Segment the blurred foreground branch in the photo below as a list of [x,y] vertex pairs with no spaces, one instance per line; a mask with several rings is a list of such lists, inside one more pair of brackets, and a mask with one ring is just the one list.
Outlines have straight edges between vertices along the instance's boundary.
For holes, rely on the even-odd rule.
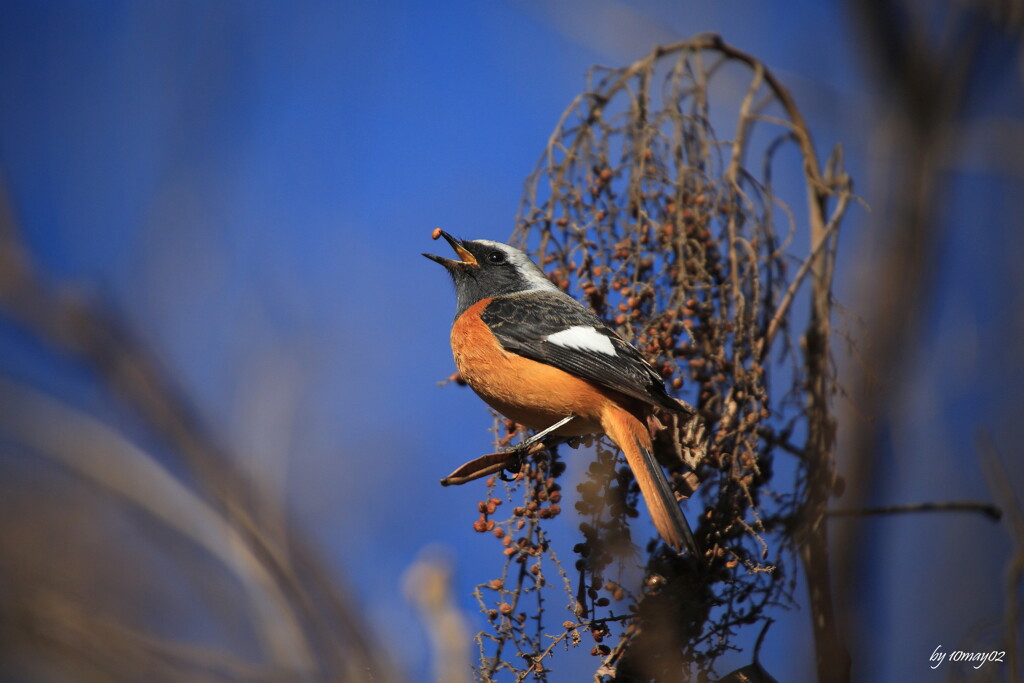
[[[397,680],[395,669],[370,637],[364,621],[337,578],[293,525],[283,537],[264,528],[252,512],[278,510],[281,503],[248,486],[235,461],[202,426],[191,404],[133,335],[109,313],[46,281],[34,265],[19,236],[15,217],[4,187],[0,185],[0,313],[30,333],[53,352],[68,355],[90,370],[141,422],[187,476],[173,476],[153,455],[135,446],[108,427],[54,401],[6,382],[1,386],[3,406],[0,439],[10,453],[23,451],[57,462],[92,485],[142,511],[221,562],[245,588],[251,608],[249,620],[263,636],[252,663],[244,663],[224,653],[225,659],[257,674],[252,679],[365,680],[369,672],[379,680]],[[38,626],[27,631],[12,623],[5,624],[7,660],[25,667],[52,666],[73,651],[89,652],[90,665],[107,677],[123,673],[126,653],[133,652],[147,678],[160,673],[164,680],[196,680],[200,670],[166,669],[168,652],[176,651],[179,660],[189,658],[186,644],[143,647],[158,640],[117,624],[118,604],[95,605],[89,591],[58,593],[60,603],[24,601],[4,613]],[[42,522],[63,509],[46,488],[22,512]],[[13,546],[4,549],[7,562],[0,572],[32,584],[45,578],[12,565],[25,554]],[[63,614],[60,638],[45,637],[54,614]],[[126,636],[115,644],[99,641],[114,633]],[[56,571],[53,561],[41,561],[44,572]],[[98,565],[105,560],[94,554],[88,561]],[[10,595],[33,594],[30,590],[14,590]],[[152,574],[139,581],[160,583]],[[38,551],[49,553],[44,537]],[[74,614],[86,620],[73,627]],[[127,602],[127,592],[112,599]],[[200,583],[211,579],[195,573]],[[92,628],[102,622],[110,628]]]
[[1024,673],[1024,653],[1021,649],[1021,603],[1019,597],[1024,586],[1024,506],[1017,493],[1011,486],[1008,469],[1000,453],[986,432],[980,432],[976,440],[977,452],[990,487],[995,497],[1007,511],[1008,520],[1007,529],[1012,552],[1005,568],[1005,592],[1007,596],[1003,618],[1005,632],[1004,641],[1008,655],[1009,681],[1018,681]]

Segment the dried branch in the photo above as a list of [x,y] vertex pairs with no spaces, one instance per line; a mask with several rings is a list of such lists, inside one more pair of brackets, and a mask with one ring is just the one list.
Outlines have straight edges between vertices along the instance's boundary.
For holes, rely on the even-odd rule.
[[[533,252],[553,282],[564,290],[577,288],[586,302],[625,338],[632,340],[678,393],[695,405],[695,418],[667,421],[654,440],[681,498],[697,492],[686,508],[701,519],[696,533],[710,553],[711,571],[700,572],[654,542],[648,544],[643,584],[636,587],[632,525],[638,498],[631,474],[601,444],[577,492],[583,542],[576,546],[577,590],[566,589],[575,623],[584,616],[601,662],[597,678],[653,678],[712,675],[715,660],[730,648],[737,631],[768,620],[767,610],[790,599],[792,586],[776,568],[800,547],[813,590],[811,607],[822,678],[828,667],[849,673],[835,627],[828,576],[824,514],[834,476],[834,427],[831,413],[830,296],[838,229],[853,196],[837,152],[822,175],[809,131],[791,95],[765,64],[710,34],[662,47],[623,69],[593,69],[586,89],[563,114],[526,186],[512,242]],[[542,574],[547,542],[540,535],[541,521],[557,513],[559,458],[553,454],[527,459],[522,479],[507,490],[525,498],[504,523],[495,519],[494,495],[480,502],[476,529],[499,537],[507,557],[538,562],[509,585],[505,576],[497,589],[504,600],[496,611],[482,604],[495,626],[479,637],[483,664],[477,674],[485,681],[506,669],[543,678],[542,661],[553,653],[549,638],[568,644],[565,632],[541,632],[543,585],[523,578]],[[806,239],[798,241],[795,216],[770,183],[777,151],[787,144],[798,148],[809,210]],[[738,71],[750,73],[736,111],[734,140],[718,140],[712,127],[714,83]],[[800,487],[796,492],[771,490],[775,448],[799,454]],[[780,390],[770,390],[768,379],[786,358],[794,365]],[[531,617],[520,611],[523,598],[536,594],[539,602]],[[789,220],[786,235],[777,235],[773,216],[780,210]],[[753,155],[762,155],[764,171],[759,177],[745,165]],[[799,359],[791,336],[806,315]],[[517,619],[535,619],[538,630],[528,637]],[[498,463],[486,459],[458,473],[477,472]],[[800,291],[809,293],[810,309],[796,305]],[[604,644],[613,627],[622,629],[612,646]],[[512,644],[525,665],[504,653]],[[792,254],[798,243],[806,243],[806,253]],[[794,255],[800,267],[788,275]]]
[[[142,344],[110,313],[47,282],[34,266],[22,242],[5,187],[0,182],[0,311],[55,352],[66,354],[95,372],[101,382],[141,420],[152,436],[180,460],[197,490],[191,493],[157,470],[146,454],[123,443],[107,452],[109,458],[120,457],[112,466],[135,468],[154,495],[143,499],[113,472],[94,470],[70,448],[75,444],[46,442],[43,452],[63,462],[168,522],[175,518],[174,527],[234,568],[261,598],[259,622],[275,658],[286,663],[298,675],[356,679],[371,671],[381,678],[398,679],[393,666],[371,639],[363,621],[333,571],[329,571],[297,528],[289,526],[285,537],[261,524],[253,512],[277,509],[277,501],[266,499],[242,477],[235,460],[203,426],[196,410]],[[41,426],[29,433],[9,428],[27,439],[47,436]],[[225,554],[220,544],[225,542],[237,555]],[[105,432],[104,439],[112,445],[113,434]],[[108,662],[113,672],[117,663]]]
[[508,469],[511,462],[522,463],[523,458],[543,451],[570,440],[569,438],[548,436],[553,432],[572,421],[575,417],[571,415],[538,432],[526,440],[505,451],[484,455],[464,464],[439,482],[442,486],[461,485]]
[[825,512],[828,517],[858,517],[909,513],[932,512],[974,512],[979,513],[995,521],[999,521],[1002,516],[1002,509],[992,504],[970,501],[947,501],[883,506],[857,509],[830,509]]
[[[58,462],[114,495],[129,501],[201,547],[222,562],[246,588],[252,604],[253,622],[262,632],[264,643],[274,662],[282,670],[308,671],[314,669],[310,646],[288,601],[264,565],[227,521],[173,476],[154,459],[128,442],[103,424],[31,390],[0,379],[0,432],[26,446],[38,454]],[[56,422],[62,429],[52,429]]]

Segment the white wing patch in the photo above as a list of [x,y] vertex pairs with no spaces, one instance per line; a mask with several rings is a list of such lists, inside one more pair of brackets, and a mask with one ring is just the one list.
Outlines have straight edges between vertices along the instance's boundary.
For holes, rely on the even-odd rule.
[[563,347],[589,351],[594,351],[613,356],[617,355],[611,339],[600,333],[593,326],[574,326],[547,336],[546,341]]

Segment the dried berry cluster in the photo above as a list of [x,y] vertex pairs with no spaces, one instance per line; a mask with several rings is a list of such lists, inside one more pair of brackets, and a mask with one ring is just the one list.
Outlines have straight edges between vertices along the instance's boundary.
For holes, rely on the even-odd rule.
[[[791,442],[807,418],[807,380],[788,336],[796,295],[815,255],[793,256],[797,220],[769,182],[776,153],[798,124],[778,125],[790,113],[777,86],[766,87],[763,67],[754,68],[749,90],[739,107],[734,139],[720,141],[712,131],[709,82],[734,57],[716,40],[697,40],[657,52],[626,69],[594,71],[587,91],[568,110],[528,184],[512,242],[532,252],[556,286],[580,297],[624,338],[634,342],[676,395],[697,407],[693,420],[665,415],[655,436],[658,455],[672,476],[705,554],[702,563],[681,559],[652,538],[642,567],[636,563],[635,536],[651,530],[630,525],[638,516],[636,487],[630,472],[612,453],[600,445],[575,498],[583,540],[576,545],[578,582],[563,575],[575,619],[541,638],[543,557],[553,558],[538,521],[557,514],[561,464],[556,455],[528,462],[521,494],[526,497],[503,527],[491,521],[495,498],[484,502],[475,528],[500,535],[508,555],[529,568],[532,584],[500,582],[501,607],[486,607],[501,624],[480,639],[496,642],[497,651],[480,671],[486,681],[501,666],[543,677],[540,662],[556,643],[578,643],[580,630],[589,630],[606,674],[640,665],[643,674],[684,669],[711,672],[715,658],[730,648],[737,629],[769,622],[765,608],[785,601],[793,585],[778,565],[793,550],[792,527],[801,502],[790,480],[782,491],[771,490],[776,452],[793,453],[795,478],[801,479],[800,447]],[[539,592],[532,612],[521,620],[510,616],[529,592]],[[508,640],[514,640],[526,669],[501,658]],[[741,162],[757,154],[765,171],[757,178]],[[530,640],[513,633],[530,617],[536,621]],[[605,643],[617,624],[618,642],[613,648]],[[507,424],[503,444],[511,441],[516,425]],[[769,137],[753,135],[755,129],[775,127]]]
[[[491,477],[487,482],[488,498],[478,503],[479,517],[473,524],[474,531],[492,534],[500,543],[506,560],[501,576],[477,587],[475,595],[494,632],[478,635],[481,652],[481,664],[477,672],[488,681],[503,669],[518,670],[508,660],[507,648],[515,648],[514,660],[518,665],[525,661],[534,674],[542,677],[544,669],[541,663],[553,644],[545,637],[541,616],[545,599],[542,590],[550,584],[544,573],[546,560],[567,587],[567,578],[540,523],[560,514],[561,486],[556,479],[565,471],[565,465],[553,449],[534,457],[510,490],[522,489],[522,504],[513,506],[511,516],[497,523],[493,518],[503,501],[494,494],[498,486],[497,478]],[[578,642],[571,629],[564,631],[560,640],[568,638],[573,645]],[[496,645],[494,655],[486,655],[485,645],[488,640]],[[505,424],[506,432],[514,432],[516,426]]]

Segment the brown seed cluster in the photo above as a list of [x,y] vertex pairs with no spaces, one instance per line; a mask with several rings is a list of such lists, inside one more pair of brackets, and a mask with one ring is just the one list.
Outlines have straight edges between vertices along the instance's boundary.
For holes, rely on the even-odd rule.
[[[754,201],[713,178],[712,160],[701,145],[679,147],[679,139],[712,139],[712,133],[695,120],[680,138],[663,137],[649,120],[644,138],[634,129],[620,133],[628,141],[621,162],[614,162],[612,132],[606,129],[579,132],[574,154],[556,158],[542,176],[549,184],[541,202],[524,207],[513,241],[523,248],[538,244],[534,254],[555,285],[579,297],[640,351],[665,381],[668,390],[696,407],[701,428],[665,419],[666,429],[656,437],[662,452],[676,455],[666,463],[680,496],[692,495],[691,481],[700,481],[699,497],[686,504],[689,515],[700,520],[696,533],[715,571],[711,576],[724,578],[741,563],[756,570],[765,560],[760,517],[761,488],[771,475],[771,449],[764,435],[774,433],[770,394],[764,367],[765,336],[774,305],[785,286],[786,265],[768,216],[770,200]],[[608,587],[607,574],[623,562],[625,550],[635,540],[629,530],[639,515],[636,485],[628,468],[617,465],[615,454],[599,449],[573,504],[583,519],[575,566],[580,575],[576,600],[592,616],[622,600],[627,593]],[[515,512],[544,520],[540,499],[516,507]],[[656,553],[661,546],[653,540],[647,547]]]
[[[773,532],[782,537],[800,506],[800,495],[770,490],[776,452],[800,452],[792,433],[807,416],[807,385],[790,332],[789,298],[796,289],[792,270],[796,218],[770,181],[776,153],[804,124],[794,118],[777,127],[779,91],[765,85],[763,63],[757,66],[744,106],[754,106],[732,141],[718,139],[710,124],[712,65],[736,58],[715,42],[699,48],[677,47],[619,70],[596,70],[584,96],[576,101],[527,184],[512,243],[532,253],[555,286],[578,297],[643,354],[673,394],[696,407],[697,419],[662,414],[650,423],[662,464],[667,468],[706,555],[701,571],[659,542],[649,528],[638,525],[638,494],[632,475],[612,451],[599,445],[573,499],[583,539],[575,545],[577,577],[561,573],[575,611],[562,636],[575,644],[584,630],[592,633],[594,655],[603,658],[630,648],[629,625],[669,605],[667,629],[682,636],[683,657],[709,675],[715,657],[728,650],[738,624],[757,624],[765,606],[784,602],[790,589],[769,557]],[[512,517],[498,525],[508,567],[517,563],[525,580],[501,583],[498,597],[485,608],[495,615],[498,647],[511,640],[525,662],[547,651],[550,634],[516,631],[513,607],[501,620],[502,604],[514,605],[537,586],[551,553],[542,526],[560,513],[559,460],[531,459],[520,482],[522,501],[512,505]],[[617,579],[633,566],[640,532],[648,538],[644,578],[628,590]],[[769,143],[753,143],[753,130],[769,129]],[[501,443],[510,444],[518,428],[506,423]],[[493,515],[485,507],[476,523],[484,532]],[[605,643],[617,623],[623,626],[614,649]]]
[[[761,474],[762,432],[772,414],[761,354],[767,317],[763,307],[773,291],[762,284],[763,272],[771,273],[781,267],[773,253],[758,249],[772,242],[756,232],[761,217],[746,215],[744,206],[719,187],[691,180],[681,185],[658,160],[666,157],[656,151],[642,169],[633,166],[619,171],[603,160],[594,165],[601,170],[584,175],[589,193],[568,192],[555,204],[565,213],[552,221],[540,215],[521,224],[517,234],[539,231],[548,236],[549,251],[540,258],[553,282],[566,291],[578,290],[586,302],[625,338],[633,341],[674,393],[696,405],[707,427],[706,440],[697,444],[681,433],[672,437],[681,453],[699,454],[698,475],[701,480],[718,479],[720,498],[711,502],[715,523],[726,526],[717,532],[735,537],[734,521],[747,518]],[[735,238],[737,222],[756,228],[743,234],[743,249]],[[612,180],[621,174],[628,176],[629,193],[622,193]],[[591,509],[589,485],[582,486],[580,508]],[[621,495],[601,503],[625,500]]]
[[[561,511],[562,489],[556,478],[566,469],[556,452],[542,452],[527,458],[521,475],[510,483],[500,484],[496,476],[487,480],[488,498],[477,502],[478,519],[474,523],[474,529],[481,532],[491,532],[499,542],[505,559],[505,573],[477,587],[476,595],[482,610],[497,632],[522,644],[539,642],[524,629],[528,623],[527,611],[522,611],[521,602],[532,595],[540,596],[542,590],[550,590],[546,573],[553,568],[562,573],[540,521],[558,516]],[[502,509],[502,500],[495,493],[500,485],[523,492],[523,504]],[[579,633],[574,626],[564,634],[572,642],[579,642]],[[498,424],[506,430],[506,435],[517,426],[501,420]],[[507,510],[505,519],[496,520],[503,509]]]

